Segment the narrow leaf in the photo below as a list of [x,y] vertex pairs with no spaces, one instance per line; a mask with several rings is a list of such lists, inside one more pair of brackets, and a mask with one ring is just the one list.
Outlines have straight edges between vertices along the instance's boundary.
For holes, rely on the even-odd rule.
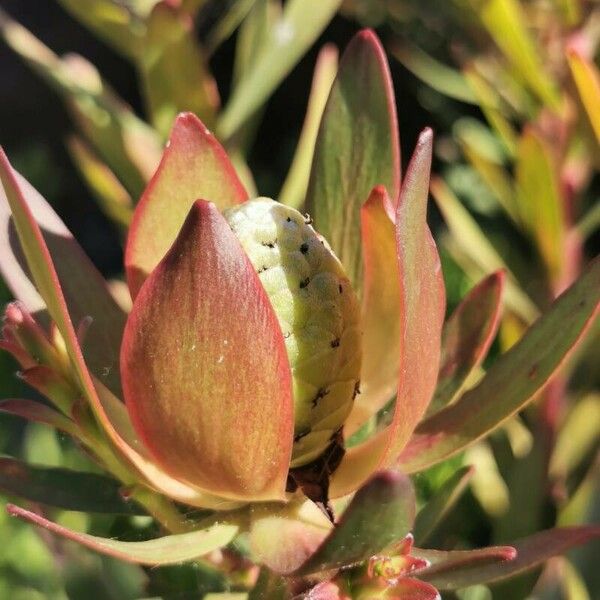
[[415,496],[410,479],[397,471],[388,470],[377,473],[357,492],[333,530],[311,557],[299,568],[296,574],[306,574],[343,567],[364,561],[393,543],[405,537],[412,527],[415,510]]
[[133,58],[139,54],[141,39],[145,29],[140,15],[132,11],[131,2],[125,3],[108,0],[59,0],[60,4],[78,20],[100,38],[126,57]]
[[496,360],[476,387],[468,391],[456,402],[437,413],[420,424],[412,440],[400,459],[400,467],[407,472],[419,471],[448,458],[496,428],[523,408],[543,386],[562,363],[580,338],[597,312],[600,299],[600,258],[596,258],[588,267],[577,281],[553,303],[549,310],[532,325],[518,343]]
[[67,469],[33,466],[12,458],[0,457],[0,488],[4,493],[19,496],[30,501],[67,510],[113,514],[145,514],[141,508],[126,500],[121,493],[121,483],[102,475],[75,471]]
[[238,526],[225,524],[216,524],[206,529],[139,542],[127,542],[94,536],[73,531],[50,521],[41,516],[11,504],[7,504],[7,510],[10,515],[14,516],[37,525],[65,538],[76,542],[92,550],[124,561],[155,566],[174,564],[193,560],[220,548],[228,544],[234,537],[238,530]]
[[527,28],[526,15],[522,5],[516,0],[487,0],[483,2],[473,0],[480,18],[494,40],[520,76],[528,85],[541,101],[551,108],[556,109],[559,103],[559,97],[554,82],[544,68],[539,52]]
[[75,423],[65,416],[53,409],[39,402],[23,399],[8,399],[0,401],[0,412],[20,417],[30,421],[45,424],[64,432],[76,438],[79,438],[79,431]]
[[439,490],[423,507],[417,515],[413,531],[416,544],[422,544],[435,530],[438,525],[444,518],[456,503],[464,491],[474,473],[473,467],[463,467],[457,471],[445,481]]
[[314,42],[332,18],[341,4],[341,0],[287,0],[281,18],[271,30],[251,71],[247,73],[236,87],[220,118],[217,129],[220,138],[229,139],[238,129],[269,97],[297,62]]
[[600,142],[600,74],[594,64],[588,61],[575,50],[570,50],[567,55],[569,66],[581,100],[594,131],[597,140]]
[[166,2],[157,3],[146,21],[147,30],[143,43],[143,48],[138,64],[142,86],[151,117],[151,121],[158,130],[166,136],[177,114],[183,111],[190,111],[202,119],[209,127],[213,126],[219,100],[216,84],[208,70],[205,57],[196,40],[193,21],[189,15],[179,13],[175,7]]
[[[430,583],[441,589],[455,589],[454,582],[460,582],[462,577],[471,573],[476,573],[488,566],[511,564],[517,555],[516,549],[511,546],[497,546],[473,550],[451,551],[426,550],[413,547],[412,556],[428,561],[431,566],[415,571],[412,575]],[[456,587],[465,587],[460,585]]]
[[453,402],[474,370],[481,364],[487,353],[497,331],[501,314],[501,295],[504,282],[504,271],[499,271],[489,276],[477,285],[461,302],[444,325],[442,337],[442,351],[440,368],[436,390],[429,409],[430,414]]
[[298,209],[305,200],[317,136],[324,109],[336,74],[338,63],[338,52],[336,47],[332,45],[326,45],[320,51],[315,68],[306,114],[301,133],[290,168],[278,197],[279,202]]
[[[466,561],[461,565],[451,565],[444,558],[437,562],[438,558],[435,551],[415,551],[415,555],[434,561],[433,566],[418,572],[413,575],[429,582],[440,589],[447,590],[460,588],[482,583],[489,583],[512,577],[535,567],[552,557],[563,553],[572,548],[586,543],[600,537],[600,526],[582,526],[580,527],[560,528],[544,531],[512,543],[513,557],[508,555],[506,560],[495,561],[484,563]],[[494,551],[492,547],[479,552]],[[447,553],[451,555],[460,553]]]
[[58,92],[64,100],[75,122],[89,142],[93,146],[132,195],[136,198],[142,191],[145,183],[155,169],[160,157],[160,143],[156,133],[131,110],[105,83],[93,65],[79,55],[69,55],[61,59],[28,31],[0,10],[0,33],[9,47]]
[[529,298],[518,285],[514,277],[501,257],[473,218],[444,182],[438,178],[432,178],[431,187],[431,193],[450,231],[452,240],[478,268],[484,276],[492,272],[502,270],[506,271],[506,278],[505,301],[508,307],[520,316],[527,322],[532,322],[539,315],[537,308]]
[[177,118],[168,143],[159,166],[136,208],[127,243],[125,262],[129,287],[134,298],[144,280],[160,261],[174,241],[194,201],[201,198],[215,203],[220,209],[247,200],[247,195],[222,147],[216,139],[192,113],[184,113]]
[[[82,350],[86,361],[93,373],[116,394],[120,393],[118,357],[125,317],[124,313],[114,300],[101,276],[63,223],[37,191],[13,171],[4,153],[0,155],[0,175],[4,191],[0,190],[0,271],[17,299],[22,301],[30,312],[41,311],[47,305],[51,316],[58,323],[58,301],[55,297],[56,286],[61,288],[71,321],[77,323],[88,317],[92,319],[84,339]],[[50,254],[56,259],[56,273],[50,274],[54,268],[51,264]],[[47,244],[47,249],[38,247],[40,243]]]
[[125,329],[121,355],[121,366],[125,399],[135,428],[159,464],[172,475],[216,494],[235,499],[283,499],[293,437],[291,376],[282,333],[269,300],[249,260],[225,220],[213,204],[198,200],[193,206],[175,243],[146,281],[135,301]]
[[110,169],[94,152],[91,147],[78,136],[73,136],[68,139],[67,146],[72,159],[84,181],[96,198],[105,214],[123,228],[129,227],[133,213],[133,202],[131,196]]
[[400,179],[400,156],[397,121],[392,81],[384,52],[378,39],[372,31],[365,30],[355,36],[342,56],[338,73],[325,108],[316,144],[307,198],[307,208],[314,219],[316,228],[327,240],[342,263],[356,290],[362,287],[362,253],[360,243],[360,209],[376,185],[383,185],[388,191],[394,204],[398,196]]
[[470,104],[476,104],[477,101],[464,76],[458,71],[438,61],[418,47],[404,41],[399,45],[394,45],[391,50],[392,55],[400,61],[404,67],[419,79],[433,89],[446,96]]
[[557,167],[547,143],[529,127],[524,133],[519,143],[516,167],[516,182],[518,187],[520,204],[519,208],[524,222],[534,240],[552,281],[558,282],[563,272],[565,257],[565,227],[563,211],[563,199],[560,192],[560,185],[557,174]]
[[361,224],[362,250],[364,266],[362,309],[363,339],[363,361],[361,373],[361,393],[356,397],[352,411],[344,426],[344,434],[348,437],[389,401],[397,390],[401,339],[400,284],[397,259],[395,226],[390,216],[393,212],[392,203],[383,186],[377,186],[361,209]]
[[445,290],[438,253],[426,221],[427,206],[433,139],[432,130],[426,129],[420,136],[402,187],[396,213],[396,248],[400,293],[399,312],[401,316],[400,327],[401,346],[399,355],[397,399],[395,404],[392,422],[387,428],[362,445],[349,449],[332,479],[331,488],[332,498],[353,490],[374,471],[384,465],[393,465],[425,412],[434,392],[439,368],[441,336],[445,310]]

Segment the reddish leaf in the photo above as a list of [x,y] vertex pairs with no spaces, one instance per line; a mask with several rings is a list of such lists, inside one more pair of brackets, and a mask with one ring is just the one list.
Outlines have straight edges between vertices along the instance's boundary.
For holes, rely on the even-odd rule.
[[216,494],[235,499],[283,499],[293,437],[293,413],[291,393],[291,376],[282,334],[269,300],[249,260],[226,222],[213,204],[198,200],[194,205],[173,247],[146,281],[135,302],[126,326],[121,355],[121,366],[126,403],[137,431],[159,464],[172,475]]
[[338,73],[325,108],[316,144],[307,197],[307,207],[315,221],[316,229],[326,238],[341,261],[354,287],[360,290],[362,266],[360,238],[360,209],[375,186],[380,184],[385,186],[394,202],[398,196],[400,181],[400,156],[397,121],[392,83],[385,54],[376,35],[371,30],[364,30],[354,37],[342,56]]
[[425,582],[410,578],[404,578],[385,591],[384,597],[393,600],[440,600],[441,596],[435,587]]
[[285,575],[292,573],[309,558],[325,539],[332,528],[332,524],[321,509],[317,505],[303,496],[299,499],[294,497],[289,503],[276,505],[263,503],[253,504],[250,509],[251,521],[249,531],[249,540],[250,552],[253,562],[267,566],[272,571]]
[[420,137],[403,184],[396,216],[396,235],[400,285],[401,343],[398,392],[392,423],[384,430],[367,442],[348,451],[332,479],[331,496],[344,495],[357,488],[373,472],[382,466],[394,463],[426,409],[435,388],[439,366],[441,334],[445,308],[445,294],[439,257],[426,221],[426,212],[433,137],[431,130],[425,130]]
[[431,583],[440,589],[445,590],[455,589],[483,583],[488,583],[511,577],[535,567],[554,556],[565,552],[573,547],[584,544],[600,537],[600,526],[584,526],[546,530],[513,543],[508,547],[486,548],[481,550],[458,552],[443,552],[415,549],[414,554],[428,559],[433,565],[414,574],[414,575]]
[[532,325],[518,343],[496,360],[476,387],[468,391],[456,402],[420,423],[415,435],[401,456],[400,467],[407,472],[415,472],[444,460],[487,434],[522,409],[562,363],[596,314],[600,300],[600,258],[596,258],[577,281],[553,303],[549,310]]
[[436,390],[428,412],[432,413],[442,408],[454,400],[469,376],[481,363],[486,355],[497,331],[501,314],[501,295],[505,277],[504,272],[500,271],[487,277],[474,288],[461,302],[444,325],[442,337],[442,350],[440,370]]
[[349,436],[390,399],[397,389],[401,339],[400,287],[394,223],[390,216],[394,210],[385,188],[377,185],[361,209],[361,228],[364,271],[363,276],[362,318],[363,328],[363,362],[361,374],[361,394],[356,397],[353,410],[345,424],[344,433]]
[[[120,393],[119,375],[117,362],[125,316],[111,295],[103,279],[62,222],[43,198],[27,181],[12,170],[3,152],[0,157],[2,164],[2,179],[4,193],[0,187],[0,272],[16,298],[22,301],[28,311],[33,313],[44,310],[46,303],[40,296],[46,294],[35,280],[36,276],[27,264],[27,250],[17,236],[18,226],[16,215],[11,216],[12,197],[24,206],[40,228],[40,235],[48,247],[49,253],[56,261],[56,283],[61,287],[71,320],[77,323],[89,316],[92,320],[85,337],[82,349],[86,362],[94,374],[116,394]],[[36,291],[36,284],[40,292]]]
[[213,201],[220,209],[245,201],[247,195],[224,150],[211,132],[192,113],[183,113],[177,119],[159,166],[143,195],[135,211],[127,242],[125,262],[128,283],[133,297],[137,294],[144,280],[160,261],[173,243],[194,201],[201,198]]
[[234,537],[239,529],[236,525],[224,524],[216,524],[205,529],[188,533],[173,535],[141,542],[127,542],[94,536],[74,531],[45,519],[41,516],[9,503],[6,508],[9,514],[35,524],[63,537],[76,542],[92,550],[124,561],[155,566],[175,564],[196,559],[201,556],[227,545]]
[[51,408],[39,402],[23,399],[7,399],[0,401],[0,412],[18,416],[27,420],[48,425],[69,434],[74,437],[79,437],[79,432],[75,423],[68,418]]

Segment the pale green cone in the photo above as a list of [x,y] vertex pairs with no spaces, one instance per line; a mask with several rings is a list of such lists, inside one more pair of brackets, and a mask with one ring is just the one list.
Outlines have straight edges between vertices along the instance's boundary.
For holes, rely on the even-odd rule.
[[342,426],[351,409],[359,385],[361,355],[360,306],[342,266],[329,247],[299,212],[267,198],[258,198],[225,211],[224,215],[256,270],[273,306],[283,333],[292,372],[295,416],[295,440],[291,467],[302,466],[317,458],[329,445],[333,436]]

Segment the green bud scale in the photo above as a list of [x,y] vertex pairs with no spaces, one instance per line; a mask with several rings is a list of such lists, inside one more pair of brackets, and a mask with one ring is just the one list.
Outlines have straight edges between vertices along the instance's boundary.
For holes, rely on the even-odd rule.
[[360,305],[341,264],[324,239],[315,232],[308,218],[303,217],[298,211],[267,198],[258,198],[225,211],[224,215],[252,263],[272,304],[282,330],[292,373],[295,420],[295,437],[291,467],[298,467],[309,463],[319,457],[328,447],[348,416],[359,386],[361,352]]

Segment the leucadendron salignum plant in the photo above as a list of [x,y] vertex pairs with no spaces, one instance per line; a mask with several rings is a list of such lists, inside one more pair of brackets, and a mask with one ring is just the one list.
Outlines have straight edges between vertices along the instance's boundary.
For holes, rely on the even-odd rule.
[[[438,254],[426,221],[433,134],[423,131],[402,181],[394,96],[386,59],[373,32],[359,32],[344,53],[321,120],[305,202],[307,215],[269,198],[250,198],[218,140],[193,114],[181,114],[176,120],[159,166],[136,207],[126,241],[125,268],[132,309],[122,309],[58,217],[2,155],[0,174],[5,193],[0,204],[2,272],[18,301],[7,308],[1,346],[21,362],[23,378],[47,397],[53,407],[23,400],[5,401],[1,410],[53,425],[79,441],[109,474],[93,509],[80,484],[82,474],[62,472],[61,489],[23,485],[25,475],[35,482],[41,471],[9,458],[0,485],[29,500],[71,508],[150,514],[163,526],[166,536],[141,542],[126,542],[78,533],[11,504],[8,512],[103,553],[150,566],[199,560],[227,572],[259,565],[240,586],[257,598],[304,596],[311,598],[438,598],[438,591],[506,578],[599,534],[595,527],[550,530],[509,546],[459,552],[439,552],[413,547],[412,531],[420,542],[444,506],[439,498],[421,508],[415,523],[415,500],[409,476],[447,459],[494,429],[524,406],[556,370],[596,313],[600,291],[600,264],[596,260],[509,351],[496,360],[475,386],[464,391],[469,376],[480,366],[495,335],[500,315],[504,273],[492,274],[474,288],[445,323],[445,293]],[[423,418],[434,392],[438,410]],[[457,484],[469,477],[469,471],[457,473]],[[393,399],[390,415],[380,414]]]

